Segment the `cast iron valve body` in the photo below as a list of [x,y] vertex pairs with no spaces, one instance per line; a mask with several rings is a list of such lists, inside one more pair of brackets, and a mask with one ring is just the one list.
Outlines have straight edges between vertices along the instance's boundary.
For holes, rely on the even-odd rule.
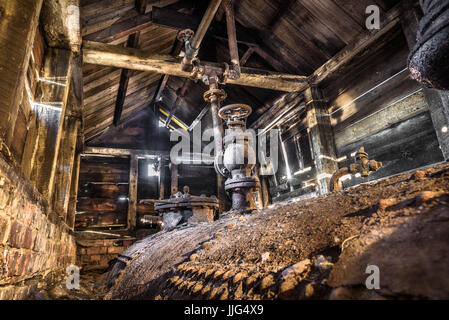
[[224,107],[219,110],[219,117],[226,121],[228,127],[224,140],[225,150],[223,156],[223,165],[225,169],[221,168],[221,172],[228,178],[225,183],[225,190],[231,194],[232,204],[232,211],[236,211],[244,213],[253,211],[257,209],[255,198],[255,192],[259,189],[260,185],[258,178],[254,174],[254,169],[256,162],[256,153],[250,143],[250,139],[255,138],[250,136],[246,131],[246,118],[251,114],[252,110],[250,106],[242,104],[233,104]]

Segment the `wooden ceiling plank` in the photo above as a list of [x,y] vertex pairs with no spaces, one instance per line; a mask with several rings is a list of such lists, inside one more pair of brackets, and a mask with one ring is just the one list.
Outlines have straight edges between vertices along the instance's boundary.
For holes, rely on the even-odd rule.
[[303,6],[313,15],[335,32],[337,36],[347,44],[351,42],[355,36],[363,32],[364,30],[353,18],[332,1],[326,0],[301,0]]
[[329,75],[337,70],[342,66],[350,61],[358,54],[374,43],[384,35],[391,31],[399,24],[401,11],[400,7],[396,6],[388,12],[382,21],[381,29],[363,33],[362,35],[355,39],[337,54],[315,71],[311,78],[314,83],[318,83],[325,79]]
[[[149,74],[144,72],[140,72],[138,76],[132,76],[129,83],[128,88],[128,92],[133,92],[140,89],[143,86],[147,84],[151,84],[159,79],[160,75],[155,73]],[[85,103],[86,109],[88,110],[98,105],[99,106],[109,102],[109,104],[113,104],[117,95],[118,89],[118,82],[114,87],[113,91],[109,91],[102,95],[101,94],[95,99],[91,99]],[[116,81],[119,79],[118,77]],[[89,113],[87,110],[87,114]]]
[[[149,92],[151,87],[153,87],[156,80],[155,78],[151,79],[139,85],[138,82],[133,85],[130,85],[128,89],[128,93],[125,100],[125,106],[128,102],[128,100],[134,100],[137,94],[140,100],[148,98],[144,95]],[[108,108],[112,111],[114,109],[109,106],[114,106],[115,102],[115,97],[107,100],[97,103],[88,106],[88,110],[86,112],[86,119],[91,119],[100,116],[99,112]],[[150,100],[149,98],[146,100]]]
[[82,27],[83,25],[81,32],[83,37],[92,33],[108,28],[118,21],[125,20],[132,17],[136,16],[137,12],[132,4],[116,8],[104,8],[97,14],[92,17],[83,16]]
[[152,25],[152,16],[151,12],[143,15],[138,15],[130,18],[124,21],[117,22],[113,24],[107,28],[84,36],[84,40],[104,42],[105,43],[110,43],[119,39],[130,35],[134,33],[142,30]]

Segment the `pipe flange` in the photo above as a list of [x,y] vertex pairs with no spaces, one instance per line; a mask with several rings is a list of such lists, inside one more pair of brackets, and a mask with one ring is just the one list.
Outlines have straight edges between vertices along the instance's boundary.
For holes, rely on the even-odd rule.
[[222,101],[226,99],[227,95],[225,91],[221,89],[210,89],[204,93],[203,97],[206,102],[211,102],[214,98],[221,102]]
[[232,129],[233,128],[240,128],[244,129],[246,127],[246,123],[244,121],[240,120],[232,120],[227,122],[227,126]]
[[194,31],[190,29],[185,29],[183,30],[182,30],[178,33],[177,38],[180,41],[185,41],[183,42],[190,40],[194,35]]
[[260,184],[259,180],[255,177],[243,177],[245,178],[240,178],[228,179],[225,183],[225,190],[227,191],[235,189],[256,189],[260,188]]

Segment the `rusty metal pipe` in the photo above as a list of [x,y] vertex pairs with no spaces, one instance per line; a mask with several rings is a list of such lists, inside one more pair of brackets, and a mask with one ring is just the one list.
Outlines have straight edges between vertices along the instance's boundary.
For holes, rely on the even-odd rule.
[[384,164],[375,160],[369,160],[368,155],[365,151],[364,147],[360,147],[360,148],[356,154],[356,162],[351,164],[350,164],[349,168],[345,167],[338,170],[332,175],[330,182],[330,192],[340,191],[340,187],[339,182],[340,178],[347,174],[354,175],[358,173],[363,177],[369,177],[370,173],[378,170]]
[[[216,155],[217,155],[221,154],[223,146],[222,142],[223,136],[223,128],[220,122],[220,120],[218,114],[219,105],[219,101],[216,96],[211,99],[211,112],[213,123],[214,136]],[[210,88],[213,89],[218,89],[218,85],[216,83],[212,84],[211,84]]]
[[211,0],[208,7],[198,28],[195,33],[194,37],[190,42],[186,43],[186,52],[181,64],[182,70],[187,71],[192,67],[192,61],[196,56],[202,41],[216,13],[222,1],[223,0]]
[[339,182],[340,178],[348,174],[349,174],[349,169],[348,167],[344,167],[335,172],[332,176],[330,182],[330,190],[331,192],[335,192],[340,191],[340,187]]
[[234,1],[232,0],[228,0],[225,5],[226,17],[227,26],[228,40],[232,68],[231,75],[234,78],[239,78],[241,70],[240,69],[239,53],[238,48],[236,30],[235,22]]

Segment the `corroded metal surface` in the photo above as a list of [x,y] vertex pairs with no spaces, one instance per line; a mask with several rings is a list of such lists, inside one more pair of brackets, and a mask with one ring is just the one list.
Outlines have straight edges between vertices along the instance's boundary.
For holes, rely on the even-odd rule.
[[219,200],[214,196],[208,197],[204,195],[196,196],[190,194],[190,190],[188,186],[184,186],[183,190],[184,193],[179,192],[171,196],[171,199],[161,200],[142,200],[141,203],[150,202],[155,203],[154,207],[159,216],[162,216],[162,224],[165,229],[172,229],[180,224],[187,223],[194,223],[211,222],[216,220],[219,206]]
[[212,223],[207,223],[200,226],[190,225],[179,227],[171,231],[162,231],[137,242],[119,255],[109,274],[108,281],[109,287],[112,287],[105,299],[136,299],[143,298],[154,299],[159,292],[160,288],[164,285],[171,273],[174,266],[193,259],[192,255],[202,249],[202,244],[211,240],[216,237],[221,232],[226,229],[228,225],[237,223],[237,218],[228,216]]
[[[263,210],[258,215],[236,216],[227,215],[213,223],[178,228],[170,232],[161,232],[136,243],[121,254],[109,275],[110,288],[106,299],[352,299],[401,299],[406,298],[447,299],[449,282],[448,261],[449,231],[447,227],[449,216],[449,165],[445,164],[434,168],[400,175],[322,197],[302,201],[279,204]],[[365,285],[367,277],[366,265],[375,265],[380,267],[382,290],[368,290]]]
[[351,164],[349,167],[345,167],[338,170],[332,175],[330,182],[330,191],[340,191],[339,181],[342,176],[349,174],[354,175],[358,173],[363,177],[369,177],[370,173],[378,170],[382,166],[382,162],[379,162],[375,160],[369,160],[368,155],[365,151],[363,146],[359,150],[356,154],[356,162]]
[[409,68],[413,77],[418,81],[428,87],[444,90],[449,90],[449,30],[449,0],[420,0],[421,7],[423,8],[424,16],[420,22],[417,37],[418,41],[411,53],[409,57]]
[[243,104],[231,104],[220,109],[218,115],[226,122],[228,129],[224,141],[226,148],[223,155],[223,164],[225,171],[221,167],[219,172],[223,174],[228,178],[225,183],[225,190],[231,195],[232,203],[232,210],[240,212],[250,212],[257,209],[256,198],[256,192],[260,186],[259,180],[254,174],[254,169],[256,162],[256,154],[250,141],[251,137],[246,132],[246,120],[253,110],[250,106]]

